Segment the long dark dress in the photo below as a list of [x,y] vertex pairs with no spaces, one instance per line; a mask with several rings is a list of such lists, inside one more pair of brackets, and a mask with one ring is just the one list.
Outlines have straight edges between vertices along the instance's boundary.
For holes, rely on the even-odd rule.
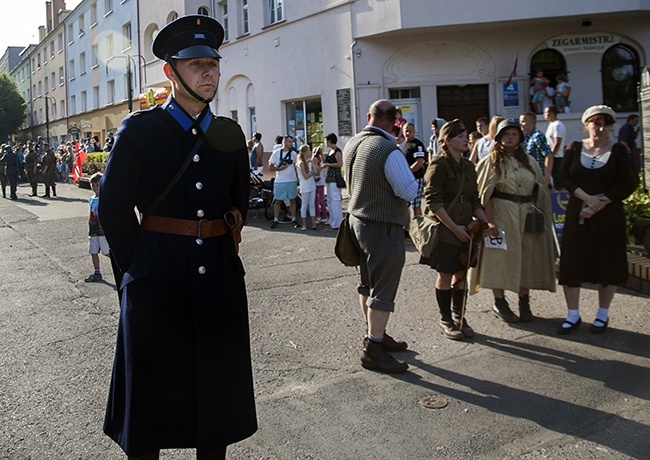
[[[614,145],[610,156],[606,164],[599,169],[590,169],[583,166],[581,162],[582,142],[573,142],[566,148],[561,171],[562,182],[571,194],[567,208],[561,252],[559,284],[578,288],[582,282],[598,283],[604,286],[626,283],[627,275],[625,218],[622,201],[631,194],[631,170],[627,155],[618,144]],[[590,195],[603,194],[612,201],[601,211],[581,223],[579,215],[584,202],[572,195],[578,186]]]

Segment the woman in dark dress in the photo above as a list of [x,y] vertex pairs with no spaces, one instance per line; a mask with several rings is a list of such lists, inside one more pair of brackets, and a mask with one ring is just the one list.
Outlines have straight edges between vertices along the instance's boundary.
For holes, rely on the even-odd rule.
[[588,108],[581,117],[589,137],[570,144],[566,149],[561,171],[562,182],[571,195],[568,204],[561,251],[559,282],[563,287],[569,315],[558,330],[558,334],[565,335],[578,328],[581,322],[579,310],[580,288],[582,282],[598,283],[599,308],[591,329],[591,333],[603,333],[607,330],[610,305],[618,286],[627,280],[625,216],[622,201],[632,193],[631,169],[625,149],[610,139],[610,134],[616,115],[609,106],[599,105]]
[[465,319],[460,325],[460,319],[466,280],[466,267],[460,263],[460,251],[469,244],[470,236],[465,228],[475,217],[482,221],[487,221],[478,196],[476,171],[473,164],[462,155],[467,151],[468,133],[461,120],[457,119],[444,124],[440,130],[438,141],[441,145],[441,154],[435,157],[426,172],[424,194],[426,204],[425,211],[426,215],[442,222],[438,245],[430,257],[421,257],[420,263],[428,265],[438,272],[435,289],[440,315],[439,327],[444,336],[453,340],[474,337],[474,332]]

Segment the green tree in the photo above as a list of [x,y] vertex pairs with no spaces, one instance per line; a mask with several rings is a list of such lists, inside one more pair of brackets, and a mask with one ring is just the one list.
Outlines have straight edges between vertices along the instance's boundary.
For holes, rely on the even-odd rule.
[[16,84],[7,73],[2,73],[0,76],[0,139],[5,139],[14,133],[23,123],[26,117],[25,112],[26,103],[20,93]]

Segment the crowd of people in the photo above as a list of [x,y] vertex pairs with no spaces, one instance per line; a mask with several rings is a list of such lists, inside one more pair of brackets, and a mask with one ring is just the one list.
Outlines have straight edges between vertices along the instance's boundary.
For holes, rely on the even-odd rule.
[[[18,200],[17,189],[18,183],[29,183],[31,192],[26,196],[48,198],[57,196],[56,183],[69,183],[69,176],[73,171],[80,152],[88,153],[97,152],[110,152],[113,142],[113,134],[110,132],[103,147],[100,145],[98,136],[94,136],[75,141],[67,141],[54,149],[40,136],[34,141],[19,142],[13,145],[3,144],[0,148],[0,180],[3,198],[7,198],[6,189],[9,185],[9,199]],[[38,185],[41,181],[44,186],[44,195],[38,195]]]
[[[600,105],[587,108],[581,119],[588,137],[568,144],[557,106],[551,105],[543,109],[548,125],[545,134],[536,128],[537,114],[526,111],[518,119],[497,117],[477,119],[476,132],[470,133],[462,121],[433,119],[429,151],[422,155],[422,141],[414,142],[414,125],[402,122],[396,107],[387,100],[376,101],[369,109],[367,127],[345,145],[344,158],[349,187],[349,223],[360,257],[359,297],[368,330],[363,343],[361,366],[382,372],[403,372],[409,367],[390,354],[407,349],[407,344],[384,333],[395,298],[404,259],[403,237],[397,235],[408,219],[422,214],[440,224],[438,242],[431,254],[422,255],[419,262],[437,271],[435,290],[440,319],[437,325],[445,337],[457,341],[476,335],[463,315],[467,294],[477,293],[480,288],[491,289],[494,299],[492,310],[497,319],[510,323],[534,321],[532,290],[556,291],[555,264],[559,256],[559,284],[563,288],[568,314],[556,331],[564,336],[576,330],[582,322],[579,307],[581,283],[598,284],[599,304],[590,331],[595,334],[606,332],[609,322],[609,309],[618,286],[626,281],[626,232],[622,201],[634,191],[634,170],[630,159],[638,131],[634,129],[639,117],[631,116],[619,135],[619,143],[609,137],[617,115],[610,107]],[[569,198],[561,249],[554,238],[550,191],[568,191]],[[512,310],[505,294],[509,291],[518,295],[517,314]],[[471,133],[476,138],[470,148]]]

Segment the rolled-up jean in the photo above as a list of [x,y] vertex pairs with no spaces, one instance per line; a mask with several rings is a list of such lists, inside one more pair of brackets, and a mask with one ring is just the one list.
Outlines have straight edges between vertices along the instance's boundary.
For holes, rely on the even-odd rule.
[[327,183],[327,205],[329,210],[330,218],[330,228],[336,229],[339,227],[343,217],[342,206],[342,198],[341,191],[336,184],[337,183],[331,182],[333,183]]

